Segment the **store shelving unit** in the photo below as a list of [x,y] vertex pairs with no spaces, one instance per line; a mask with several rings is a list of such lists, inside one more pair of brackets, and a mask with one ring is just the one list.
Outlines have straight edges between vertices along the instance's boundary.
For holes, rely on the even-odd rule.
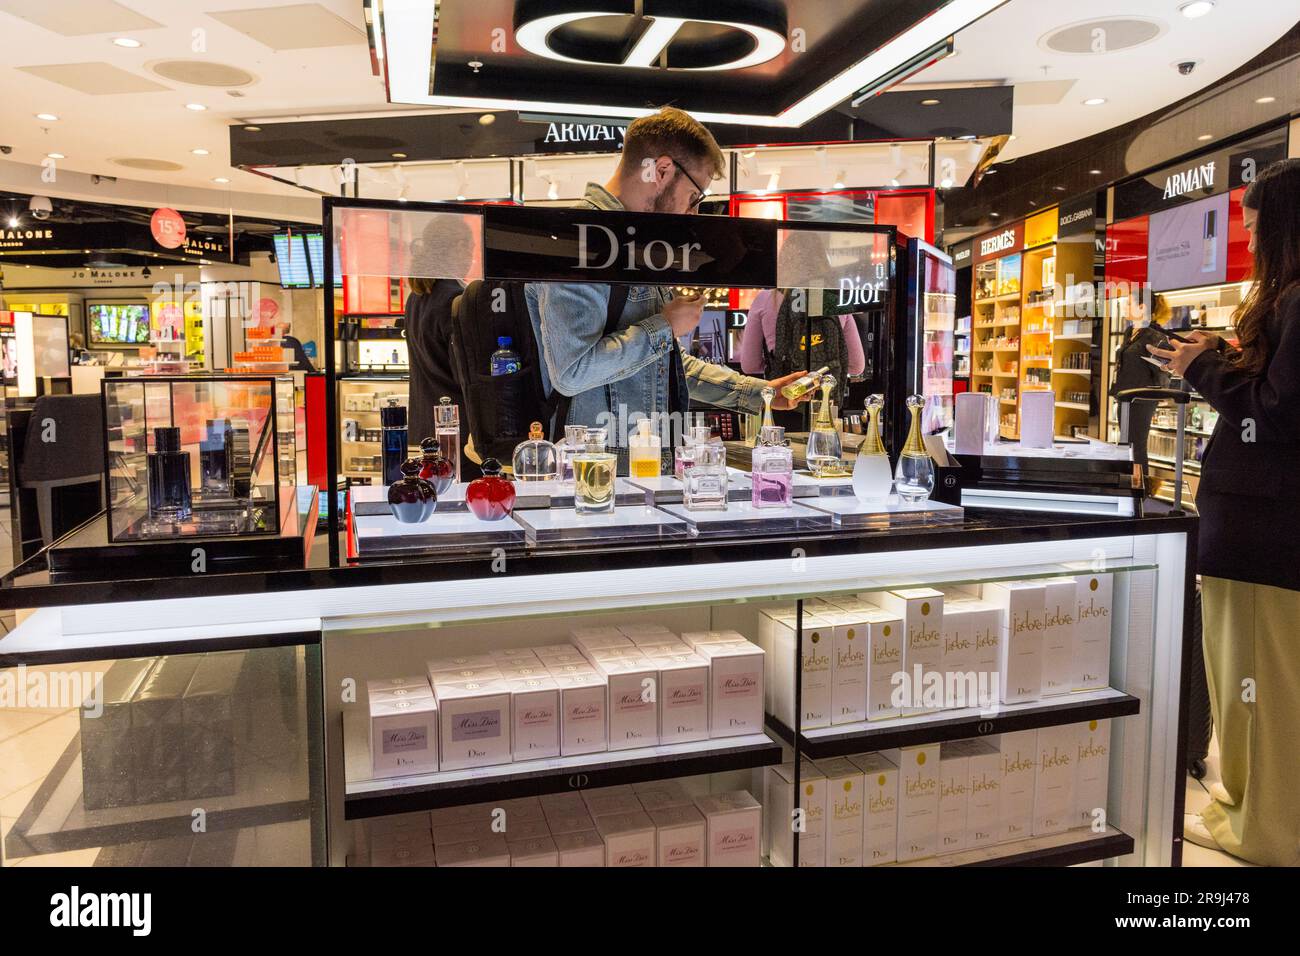
[[[996,394],[1003,406],[1018,406],[1020,363],[1021,319],[1021,255],[1017,253],[981,263],[975,267],[975,292],[972,321],[973,327],[971,387],[973,391]],[[1012,424],[1002,430],[1009,438],[1018,433],[1017,426]],[[1004,424],[1016,421],[1016,411],[1011,411],[1009,419],[1003,414]]]

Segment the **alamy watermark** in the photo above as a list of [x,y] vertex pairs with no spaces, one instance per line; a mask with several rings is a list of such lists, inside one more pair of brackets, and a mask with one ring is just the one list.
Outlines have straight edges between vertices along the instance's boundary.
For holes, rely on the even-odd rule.
[[15,667],[0,671],[0,709],[50,708],[69,709],[81,709],[86,718],[99,718],[103,712],[102,682],[98,673],[91,671],[72,671],[43,668],[30,670],[22,663]]

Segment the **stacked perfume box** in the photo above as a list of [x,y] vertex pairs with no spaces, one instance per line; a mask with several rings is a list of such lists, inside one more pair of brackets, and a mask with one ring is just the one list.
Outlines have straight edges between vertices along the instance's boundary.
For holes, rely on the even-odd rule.
[[1113,575],[1092,574],[938,589],[918,588],[829,597],[804,603],[802,654],[795,655],[798,622],[795,604],[766,607],[760,614],[758,636],[768,670],[766,707],[787,726],[794,727],[795,659],[799,657],[802,686],[799,726],[804,730],[953,709],[1021,702],[1109,686]]
[[[1110,761],[1110,728],[1108,720],[1083,723],[802,763],[800,777],[802,831],[799,837],[799,866],[868,866],[916,861],[1105,823]],[[793,866],[794,764],[767,768],[765,777],[766,843],[772,864]]]
[[449,808],[378,821],[370,826],[370,859],[372,866],[661,867],[759,867],[763,808],[746,790],[692,797],[676,780],[643,783]]
[[763,652],[734,631],[675,634],[660,625],[639,625],[576,629],[572,643],[497,650],[482,654],[431,660],[424,675],[368,682],[372,773],[377,777],[462,769],[521,761],[682,743],[761,732],[763,721]]
[[117,661],[105,672],[99,692],[103,712],[88,698],[80,712],[83,801],[88,810],[233,794],[235,787],[235,722],[236,700],[246,657],[243,651]]

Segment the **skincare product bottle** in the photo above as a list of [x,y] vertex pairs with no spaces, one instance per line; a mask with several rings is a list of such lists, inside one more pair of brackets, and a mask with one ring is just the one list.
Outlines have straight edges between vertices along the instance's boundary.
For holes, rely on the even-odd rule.
[[524,482],[556,480],[558,470],[557,452],[555,446],[544,438],[541,422],[532,422],[528,439],[517,446],[514,452],[512,468],[515,480]]
[[685,470],[683,502],[687,510],[698,511],[727,510],[728,479],[725,447],[720,444],[708,443],[697,447],[694,463]]
[[792,503],[793,469],[791,449],[786,445],[783,426],[765,425],[761,430],[758,442],[752,452],[751,484],[752,488],[752,503],[755,508],[767,508],[790,507]]
[[1205,212],[1204,219],[1202,261],[1201,272],[1206,273],[1214,272],[1217,267],[1217,254],[1218,250],[1217,235],[1217,210],[1211,209]]
[[428,519],[433,513],[436,507],[437,493],[432,483],[420,477],[421,463],[414,458],[404,460],[400,467],[403,478],[388,487],[388,501],[391,514],[399,523],[420,523]]
[[584,448],[573,457],[575,484],[575,511],[579,514],[604,514],[613,512],[615,505],[615,480],[617,464],[617,455],[605,451],[606,428],[586,428],[584,438]]
[[921,434],[920,413],[926,401],[921,395],[912,395],[906,401],[911,417],[909,433],[896,468],[895,479],[897,492],[904,501],[911,503],[927,500],[934,489],[935,477],[934,463],[925,447]]
[[380,411],[382,433],[383,469],[383,479],[385,484],[391,484],[402,479],[401,465],[407,459],[408,453],[407,409],[395,398],[389,398],[387,404]]
[[148,499],[150,517],[164,520],[179,521],[189,518],[192,510],[190,476],[190,457],[182,448],[179,427],[157,427],[154,431],[154,451],[147,455]]
[[830,477],[843,473],[842,449],[841,440],[831,415],[830,395],[836,383],[834,376],[826,374],[820,377],[821,402],[809,436],[806,455],[808,467],[815,477]]
[[460,482],[460,439],[458,406],[452,403],[450,397],[444,396],[439,399],[439,405],[434,408],[435,433],[442,457],[452,463],[452,471],[456,482]]
[[890,495],[893,484],[893,477],[888,455],[883,445],[880,433],[880,415],[883,404],[883,395],[871,395],[867,400],[865,408],[868,419],[866,436],[858,451],[854,464],[852,481],[855,496],[860,500],[882,499]]
[[469,483],[466,490],[466,498],[469,509],[482,521],[494,521],[504,519],[511,513],[516,498],[516,494],[513,483],[502,476],[502,467],[497,460],[489,458],[483,461],[481,467],[483,476]]
[[662,444],[660,436],[652,432],[652,420],[640,418],[637,422],[637,432],[629,437],[629,474],[633,477],[659,477],[661,470],[661,454]]
[[824,367],[816,371],[803,376],[782,388],[781,392],[783,396],[791,401],[795,401],[816,387],[821,377],[829,372],[829,367]]

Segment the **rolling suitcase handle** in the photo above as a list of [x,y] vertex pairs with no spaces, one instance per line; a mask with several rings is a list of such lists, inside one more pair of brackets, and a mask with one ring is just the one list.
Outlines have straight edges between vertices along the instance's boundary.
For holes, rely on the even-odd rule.
[[1164,400],[1172,401],[1177,405],[1176,445],[1174,458],[1175,484],[1173,514],[1183,514],[1182,497],[1184,470],[1183,463],[1187,406],[1191,398],[1191,393],[1183,388],[1163,387],[1141,387],[1122,390],[1115,396],[1119,404],[1121,444],[1129,444],[1129,415],[1131,402],[1146,401],[1158,402]]

